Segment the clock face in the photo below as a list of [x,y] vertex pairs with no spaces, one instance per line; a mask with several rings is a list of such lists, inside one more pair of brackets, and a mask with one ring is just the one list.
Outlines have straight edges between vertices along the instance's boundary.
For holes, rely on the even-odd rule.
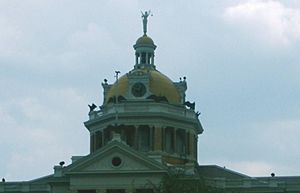
[[136,97],[140,97],[144,96],[146,92],[146,88],[144,84],[139,82],[137,83],[135,83],[132,87],[132,91],[131,89],[132,94]]

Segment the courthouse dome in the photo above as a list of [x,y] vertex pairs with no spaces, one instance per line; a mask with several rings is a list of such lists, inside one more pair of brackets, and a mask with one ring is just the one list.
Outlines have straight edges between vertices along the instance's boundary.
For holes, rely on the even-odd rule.
[[[179,93],[173,82],[166,76],[160,72],[156,70],[152,69],[143,70],[139,69],[137,69],[130,72],[129,73],[139,72],[144,73],[149,73],[150,77],[149,82],[149,88],[148,86],[150,93],[159,97],[166,97],[169,103],[174,104],[181,104],[181,98]],[[118,84],[115,82],[110,89],[107,94],[106,99],[106,104],[110,98],[117,96],[121,96],[125,97],[129,91],[129,83],[127,75],[124,75],[118,79]]]

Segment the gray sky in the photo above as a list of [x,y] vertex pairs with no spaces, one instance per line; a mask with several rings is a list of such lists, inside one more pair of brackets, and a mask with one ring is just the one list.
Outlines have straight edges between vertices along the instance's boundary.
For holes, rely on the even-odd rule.
[[119,70],[124,74],[134,66],[134,51],[132,47],[138,37],[142,35],[142,26],[140,11],[151,9],[154,15],[149,21],[148,31],[158,47],[156,51],[156,65],[159,70],[170,77],[174,81],[178,81],[179,77],[187,76],[188,86],[187,100],[196,101],[196,109],[201,111],[200,119],[205,131],[199,138],[199,164],[215,164],[253,176],[269,176],[272,171],[277,175],[300,175],[300,99],[300,56],[300,0],[233,0],[211,1],[198,0],[184,1],[166,1],[110,0],[106,1],[92,0],[87,1],[71,0],[0,0],[0,7],[0,159],[0,177],[4,177],[8,180],[28,180],[52,173],[54,165],[63,160],[70,164],[70,157],[74,155],[86,155],[89,151],[89,135],[82,122],[87,121],[88,104],[93,102],[97,104],[103,103],[101,83],[105,77],[111,83],[114,79],[114,71]]

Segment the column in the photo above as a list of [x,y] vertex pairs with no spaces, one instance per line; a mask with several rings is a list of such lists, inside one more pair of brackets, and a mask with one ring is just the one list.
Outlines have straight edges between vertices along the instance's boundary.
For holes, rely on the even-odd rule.
[[153,138],[154,142],[153,142],[154,144],[154,151],[162,151],[162,129],[161,127],[157,127],[155,128],[154,129],[154,140]]
[[135,54],[136,58],[136,64],[138,64],[138,53]]
[[152,125],[149,129],[149,150],[152,151],[154,150],[154,142],[155,144],[154,139],[154,128]]
[[154,54],[152,54],[151,61],[151,65],[154,65]]
[[198,155],[197,157],[198,153],[197,148],[198,150],[197,146],[198,140],[198,135],[194,135],[194,153],[195,157],[193,158],[197,159]]
[[193,159],[194,157],[194,147],[193,149],[194,138],[192,133],[189,133],[189,149],[190,155]]
[[146,53],[146,62],[144,63],[148,64],[149,53]]
[[90,134],[90,151],[91,153],[94,152],[94,134]]
[[190,156],[190,132],[188,131],[185,132],[185,137],[186,141],[185,148],[186,155]]
[[135,133],[134,140],[134,144],[133,146],[137,151],[139,147],[138,140],[138,126],[135,125],[134,128],[135,126]]
[[92,141],[94,141],[93,146],[94,151],[98,150],[97,149],[97,142],[98,138],[97,140],[97,135],[95,132],[93,135],[94,140]]
[[176,145],[177,147],[176,143],[177,145],[176,140],[177,142],[176,138],[177,134],[176,136],[177,130],[176,128],[173,128],[173,147],[174,153],[178,153],[177,149]]

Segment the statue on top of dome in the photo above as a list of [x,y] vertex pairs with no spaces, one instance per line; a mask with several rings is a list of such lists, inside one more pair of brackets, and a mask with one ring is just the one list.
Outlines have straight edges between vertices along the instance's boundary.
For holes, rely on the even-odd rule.
[[149,11],[145,11],[145,12],[144,14],[141,10],[143,21],[143,30],[145,36],[147,32],[147,27],[148,17],[151,13],[151,17],[152,15],[150,9]]

